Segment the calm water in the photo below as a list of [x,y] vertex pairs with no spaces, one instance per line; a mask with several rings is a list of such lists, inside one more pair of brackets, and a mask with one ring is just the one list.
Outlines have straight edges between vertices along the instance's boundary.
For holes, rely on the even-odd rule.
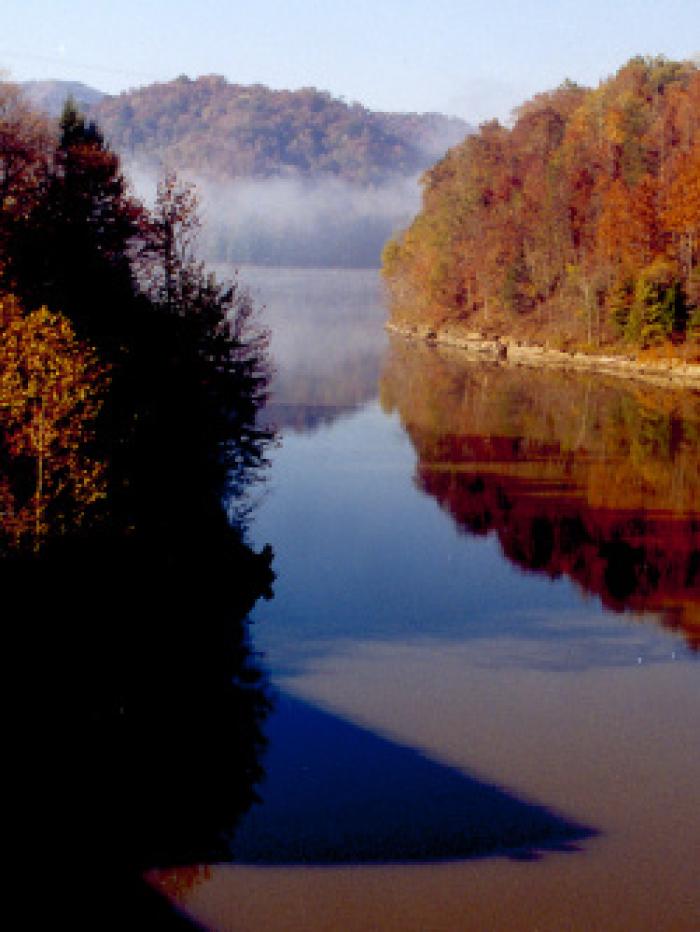
[[274,598],[254,609],[254,645],[274,687],[275,707],[267,722],[260,798],[236,830],[229,863],[162,871],[151,879],[206,928],[221,930],[700,929],[700,666],[700,398],[580,376],[472,364],[433,349],[387,340],[376,272],[251,270],[242,274],[266,306],[277,370],[267,417],[281,428],[267,483],[260,487],[252,531],[256,547],[270,542],[275,554]]

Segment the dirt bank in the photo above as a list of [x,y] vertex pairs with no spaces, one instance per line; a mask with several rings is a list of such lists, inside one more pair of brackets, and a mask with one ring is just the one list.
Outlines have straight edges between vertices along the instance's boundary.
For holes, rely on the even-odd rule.
[[390,321],[385,325],[388,331],[405,337],[457,348],[470,358],[506,361],[516,365],[538,366],[549,366],[571,369],[584,369],[625,378],[639,379],[661,385],[670,385],[700,390],[700,363],[686,363],[682,358],[649,359],[631,354],[625,355],[609,355],[578,352],[564,352],[542,346],[522,343],[511,337],[487,338],[479,333],[448,325],[438,328],[421,325],[398,324]]

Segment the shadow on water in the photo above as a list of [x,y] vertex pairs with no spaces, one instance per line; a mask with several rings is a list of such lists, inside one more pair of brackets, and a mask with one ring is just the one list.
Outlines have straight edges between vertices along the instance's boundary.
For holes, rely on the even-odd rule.
[[265,726],[268,744],[264,760],[266,775],[260,788],[262,803],[251,808],[236,833],[231,849],[234,861],[250,864],[297,865],[433,862],[504,854],[517,859],[536,859],[543,851],[574,851],[578,843],[596,832],[534,803],[518,799],[508,791],[465,774],[284,693],[276,699],[275,709]]
[[24,590],[23,630],[12,634],[12,679],[15,704],[12,751],[13,800],[22,808],[22,827],[18,848],[37,873],[30,883],[40,891],[51,914],[63,916],[69,927],[130,928],[135,916],[152,923],[162,908],[140,878],[147,868],[222,859],[240,817],[256,799],[255,786],[263,774],[260,757],[265,742],[261,727],[269,707],[265,680],[248,643],[246,616],[255,599],[269,585],[269,568],[249,550],[232,540],[215,555],[214,546],[225,542],[212,536],[197,556],[191,551],[172,563],[165,555],[135,551],[127,555],[94,539],[45,554],[39,566],[10,565],[13,580],[3,579],[3,592]]
[[[231,431],[221,443],[221,426],[203,417],[210,405],[194,391],[200,373],[157,371],[155,360],[170,364],[167,349],[159,356],[143,335],[142,357],[116,373],[98,427],[77,432],[89,440],[91,463],[99,462],[103,486],[88,504],[61,512],[42,506],[40,537],[32,524],[0,528],[0,584],[6,609],[6,654],[13,712],[7,748],[12,807],[21,819],[11,849],[28,885],[22,899],[28,924],[47,928],[60,921],[72,929],[174,928],[187,925],[142,879],[147,869],[222,859],[242,814],[253,804],[262,774],[263,724],[270,707],[266,679],[249,641],[248,614],[259,597],[269,597],[273,579],[270,548],[256,554],[247,544],[243,519],[230,521],[222,502],[232,493],[239,500],[263,458],[264,436]],[[34,484],[31,462],[12,462],[8,446],[0,463],[0,477],[18,500],[25,494],[31,504]],[[152,339],[162,344],[168,332],[154,321]]]

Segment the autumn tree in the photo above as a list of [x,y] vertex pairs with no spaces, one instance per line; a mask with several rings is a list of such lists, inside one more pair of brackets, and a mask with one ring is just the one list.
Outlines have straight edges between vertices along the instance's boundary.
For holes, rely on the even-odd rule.
[[200,223],[198,212],[199,203],[193,184],[180,183],[175,173],[171,171],[158,183],[155,203],[147,221],[147,234],[145,247],[139,267],[141,274],[141,285],[152,301],[172,313],[179,311],[183,313],[193,299],[197,281],[202,278],[202,265],[198,262],[195,249]]
[[686,276],[690,277],[700,258],[700,137],[691,151],[683,154],[678,161],[676,170],[666,192],[666,203],[663,216],[666,226],[673,238],[678,258],[682,262]]
[[49,171],[54,143],[48,122],[44,117],[32,111],[26,102],[19,87],[8,82],[0,82],[0,278],[4,275],[13,235],[17,225],[35,206]]
[[0,209],[9,215],[19,214],[30,205],[48,169],[53,140],[47,120],[28,105],[19,87],[11,83],[0,81]]
[[[36,549],[49,530],[60,532],[81,522],[87,509],[104,494],[104,466],[86,451],[106,389],[106,369],[99,364],[93,349],[78,341],[68,319],[44,307],[24,315],[14,297],[6,295],[0,299],[0,422],[2,459],[3,531],[17,544],[30,537]],[[22,467],[33,475],[31,494],[22,478]]]

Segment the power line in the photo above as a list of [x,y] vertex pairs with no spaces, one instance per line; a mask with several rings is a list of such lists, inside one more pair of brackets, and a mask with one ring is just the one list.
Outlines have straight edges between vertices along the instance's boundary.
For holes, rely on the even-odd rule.
[[158,80],[159,76],[152,73],[141,72],[101,65],[96,65],[65,58],[64,56],[52,56],[26,52],[21,52],[4,49],[0,49],[0,59],[6,57],[23,59],[51,64],[54,64],[104,73],[119,75],[126,77],[144,79],[151,81]]

